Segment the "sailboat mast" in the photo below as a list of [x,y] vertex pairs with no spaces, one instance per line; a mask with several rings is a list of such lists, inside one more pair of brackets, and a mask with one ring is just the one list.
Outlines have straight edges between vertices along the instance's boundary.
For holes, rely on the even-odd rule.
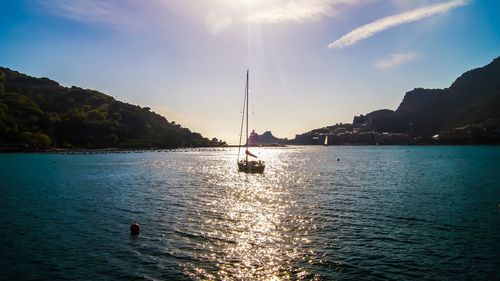
[[248,125],[249,125],[248,116],[248,112],[249,90],[249,71],[247,68],[246,86],[246,153],[245,151],[246,159],[247,164],[248,162],[248,154],[247,154],[249,142],[248,135],[249,130]]

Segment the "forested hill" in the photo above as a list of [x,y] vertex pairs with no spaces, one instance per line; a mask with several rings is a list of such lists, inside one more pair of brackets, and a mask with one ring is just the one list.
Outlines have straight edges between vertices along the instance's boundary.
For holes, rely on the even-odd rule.
[[220,144],[182,127],[151,111],[150,108],[137,106],[118,101],[112,97],[96,91],[76,87],[66,88],[47,78],[34,78],[9,69],[0,67],[0,147],[14,149],[83,148],[165,148],[211,146]]

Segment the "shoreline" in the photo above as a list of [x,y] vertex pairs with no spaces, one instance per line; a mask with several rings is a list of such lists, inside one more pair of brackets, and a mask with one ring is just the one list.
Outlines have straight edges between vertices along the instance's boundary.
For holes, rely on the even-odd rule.
[[[90,148],[75,148],[65,149],[61,148],[45,149],[46,150],[38,149],[31,150],[8,147],[0,147],[0,154],[51,154],[74,154],[78,155],[83,154],[113,154],[134,153],[157,152],[186,152],[198,150],[207,151],[216,151],[227,148],[244,148],[247,146],[231,145],[227,145],[225,146],[195,147],[160,148],[102,148],[98,149]],[[494,146],[500,146],[499,143],[424,143],[420,144],[381,144],[377,145],[373,144],[355,144],[323,145],[309,145],[301,144],[279,145],[254,145],[248,146],[254,148],[281,148],[304,147],[367,147],[387,147],[402,146],[406,147],[417,146]]]

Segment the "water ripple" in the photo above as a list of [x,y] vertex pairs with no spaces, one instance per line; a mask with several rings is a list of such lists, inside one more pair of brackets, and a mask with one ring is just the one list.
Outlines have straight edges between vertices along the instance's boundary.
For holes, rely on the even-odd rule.
[[[474,280],[496,280],[500,278],[498,258],[500,236],[498,202],[500,195],[500,149],[488,147],[290,147],[286,148],[260,148],[254,150],[268,165],[264,175],[246,175],[236,171],[236,149],[203,149],[148,153],[73,155],[0,155],[0,217],[4,231],[0,251],[6,255],[0,261],[2,279],[161,280],[437,280],[469,279]],[[143,231],[139,237],[129,237],[128,226],[133,222],[140,222]]]

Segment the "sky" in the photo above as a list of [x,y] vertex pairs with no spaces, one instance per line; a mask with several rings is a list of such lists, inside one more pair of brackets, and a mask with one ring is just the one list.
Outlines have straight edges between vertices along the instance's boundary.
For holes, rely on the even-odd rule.
[[214,137],[236,144],[239,136],[246,69],[250,69],[250,126],[258,132],[272,131],[274,136],[292,138],[297,134],[341,122],[350,124],[354,116],[385,108],[396,109],[406,92],[418,87],[431,88],[446,88],[463,72],[487,64],[500,55],[500,1],[496,0],[0,0],[0,65],[37,77],[48,77],[65,86],[77,86],[101,91],[121,101],[148,107],[172,121],[210,138]]

